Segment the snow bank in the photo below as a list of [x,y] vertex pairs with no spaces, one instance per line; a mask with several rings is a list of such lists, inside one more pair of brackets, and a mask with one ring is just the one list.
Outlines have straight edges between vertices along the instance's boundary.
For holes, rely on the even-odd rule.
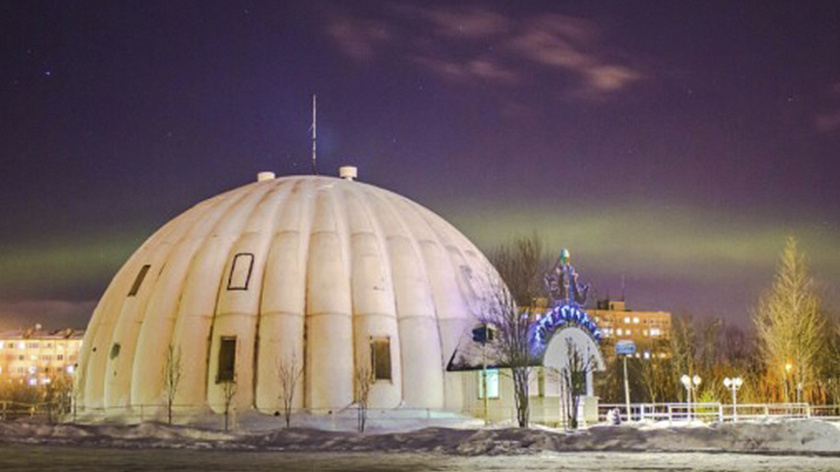
[[411,432],[395,432],[380,434],[362,434],[301,428],[279,429],[270,431],[225,433],[210,429],[149,423],[134,425],[51,425],[22,422],[0,422],[0,443],[12,444],[16,443],[133,448],[171,448],[314,452],[383,452],[438,453],[467,456],[484,455],[509,455],[551,452],[608,451],[639,452],[707,452],[840,455],[840,429],[836,424],[815,420],[789,420],[770,422],[747,422],[710,425],[674,426],[668,427],[645,425],[597,426],[582,431],[568,432],[543,428],[522,429],[514,428],[461,429],[434,427]]

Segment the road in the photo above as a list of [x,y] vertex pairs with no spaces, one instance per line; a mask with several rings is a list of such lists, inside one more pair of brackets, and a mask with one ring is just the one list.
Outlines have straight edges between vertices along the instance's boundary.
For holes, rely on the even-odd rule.
[[790,456],[774,456],[710,453],[637,453],[602,452],[548,453],[520,456],[459,456],[435,454],[397,453],[305,453],[212,451],[172,449],[125,449],[75,448],[34,445],[0,446],[0,471],[22,471],[47,470],[59,472],[82,471],[209,471],[216,472],[241,471],[468,471],[492,470],[496,472],[528,470],[539,471],[569,470],[576,471],[636,471],[645,470],[666,471],[670,470],[691,471],[759,471],[772,470],[833,471],[840,470],[840,457]]

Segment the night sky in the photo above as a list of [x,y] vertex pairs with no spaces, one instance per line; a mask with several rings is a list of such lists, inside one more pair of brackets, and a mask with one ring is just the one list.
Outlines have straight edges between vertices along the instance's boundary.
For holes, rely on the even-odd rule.
[[576,267],[601,296],[621,297],[623,276],[630,307],[725,318],[746,327],[759,293],[770,284],[778,255],[788,234],[799,238],[829,310],[840,305],[840,2],[557,2],[270,2],[43,2],[29,0],[0,2],[0,330],[42,322],[49,328],[84,327],[95,303],[122,262],[159,226],[201,200],[253,181],[257,171],[272,170],[281,175],[309,173],[310,94],[318,93],[319,169],[333,175],[341,164],[358,165],[361,180],[401,193],[445,217],[485,251],[516,235],[539,232],[553,252],[569,247]]

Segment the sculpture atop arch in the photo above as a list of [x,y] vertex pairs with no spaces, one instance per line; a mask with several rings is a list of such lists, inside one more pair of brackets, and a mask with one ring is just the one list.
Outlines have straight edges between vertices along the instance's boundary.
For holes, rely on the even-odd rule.
[[544,276],[545,287],[552,301],[552,306],[543,316],[532,325],[529,341],[534,358],[541,358],[544,354],[551,337],[558,330],[568,326],[576,326],[582,329],[597,343],[601,338],[601,333],[595,322],[591,320],[583,308],[588,292],[589,286],[579,281],[577,273],[570,262],[570,252],[563,248],[557,261],[551,271]]
[[579,282],[577,273],[571,263],[571,259],[569,251],[564,248],[561,251],[557,261],[549,273],[544,276],[544,281],[545,287],[552,301],[552,307],[562,303],[574,303],[581,306],[585,304],[589,288],[588,284],[584,284]]

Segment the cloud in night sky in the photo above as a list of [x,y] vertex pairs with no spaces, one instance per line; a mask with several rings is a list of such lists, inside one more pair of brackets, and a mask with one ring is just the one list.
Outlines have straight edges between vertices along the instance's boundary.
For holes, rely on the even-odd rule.
[[447,82],[464,85],[480,84],[504,88],[534,84],[541,79],[552,79],[557,95],[564,98],[601,99],[625,89],[646,76],[642,71],[616,59],[619,55],[603,41],[603,32],[594,22],[558,14],[538,14],[519,19],[507,17],[488,9],[476,7],[451,7],[423,8],[406,4],[386,8],[387,19],[361,18],[344,13],[332,15],[326,30],[337,46],[350,58],[367,63],[386,55],[397,55]]

